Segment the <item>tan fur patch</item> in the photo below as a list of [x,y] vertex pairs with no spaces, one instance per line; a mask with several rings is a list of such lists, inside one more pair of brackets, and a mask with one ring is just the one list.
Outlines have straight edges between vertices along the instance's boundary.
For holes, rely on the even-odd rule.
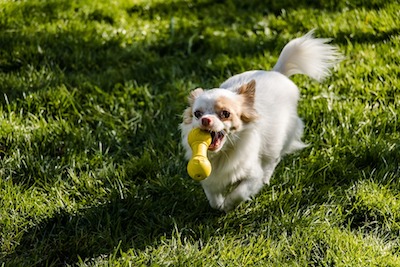
[[[215,101],[214,108],[216,114],[220,117],[221,121],[231,121],[232,127],[236,129],[240,128],[242,123],[240,118],[242,111],[241,107],[242,103],[230,98],[221,96]],[[223,110],[224,111],[228,111],[230,115],[229,116],[228,118],[224,118],[222,115]]]
[[193,117],[192,116],[192,107],[187,107],[184,112],[183,115],[183,123],[187,124],[191,124],[192,122]]
[[193,119],[192,111],[193,113],[192,106],[196,98],[201,95],[204,91],[202,88],[198,88],[192,91],[191,91],[188,97],[188,102],[190,106],[186,108],[183,114],[183,123],[187,124],[191,124]]
[[246,97],[246,101],[251,105],[255,104],[254,103],[255,96],[256,84],[255,80],[251,80],[250,82],[241,86],[238,90],[238,94],[240,94]]
[[255,80],[251,80],[250,82],[241,86],[238,90],[238,94],[242,96],[244,101],[243,104],[243,110],[241,115],[241,119],[245,122],[250,122],[255,120],[258,118],[258,114],[254,108],[255,94],[256,88],[256,84]]
[[193,105],[194,102],[197,97],[201,95],[204,91],[202,88],[198,88],[190,92],[188,99],[189,104],[192,105]]

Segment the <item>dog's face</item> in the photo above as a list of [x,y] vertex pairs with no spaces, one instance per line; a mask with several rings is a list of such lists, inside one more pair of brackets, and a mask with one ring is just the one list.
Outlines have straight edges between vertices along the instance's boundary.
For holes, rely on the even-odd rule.
[[191,128],[199,128],[210,132],[212,136],[212,142],[209,148],[210,151],[217,152],[221,150],[228,139],[232,140],[231,136],[241,130],[245,124],[252,122],[257,118],[257,113],[254,108],[255,86],[255,81],[254,80],[236,89],[236,92],[225,89],[218,89],[204,90],[199,88],[192,91],[188,98],[190,106],[185,111],[183,117],[183,123],[192,126]]

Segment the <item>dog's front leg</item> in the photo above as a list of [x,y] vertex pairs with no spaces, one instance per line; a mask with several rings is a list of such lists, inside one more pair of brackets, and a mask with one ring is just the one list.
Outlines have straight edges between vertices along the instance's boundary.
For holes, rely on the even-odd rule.
[[220,210],[223,210],[223,206],[225,198],[224,198],[222,190],[218,190],[218,188],[216,188],[215,184],[212,184],[202,183],[203,188],[210,205],[212,208]]
[[269,184],[271,178],[276,167],[279,163],[280,161],[280,157],[275,157],[277,158],[265,158],[263,161],[263,169],[264,173],[263,178],[263,183],[265,184]]
[[263,186],[262,171],[261,167],[259,168],[255,168],[259,171],[253,171],[252,175],[247,178],[242,180],[237,186],[234,190],[227,195],[223,204],[223,209],[225,212],[229,212],[237,206],[244,201],[250,200],[252,196],[253,196],[259,192]]

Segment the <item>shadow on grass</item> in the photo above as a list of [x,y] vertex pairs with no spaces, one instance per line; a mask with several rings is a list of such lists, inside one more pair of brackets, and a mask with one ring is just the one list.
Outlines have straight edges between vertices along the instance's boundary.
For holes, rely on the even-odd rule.
[[[138,182],[127,197],[122,199],[115,193],[106,204],[81,210],[72,214],[65,211],[61,211],[33,228],[28,229],[14,253],[6,257],[16,264],[41,265],[48,262],[54,265],[72,264],[84,259],[89,259],[104,255],[108,255],[118,247],[125,252],[130,249],[143,250],[147,247],[157,247],[163,240],[171,237],[177,228],[181,237],[206,242],[211,238],[219,235],[233,233],[237,230],[249,227],[255,231],[263,231],[266,220],[273,218],[279,225],[279,232],[271,234],[270,238],[278,238],[282,231],[292,232],[298,226],[296,221],[280,221],[285,214],[307,210],[311,206],[328,204],[330,196],[344,197],[346,191],[362,180],[374,175],[375,170],[385,169],[388,165],[396,167],[387,175],[379,175],[375,181],[384,186],[391,184],[400,173],[399,164],[400,160],[396,150],[389,151],[382,145],[377,144],[368,148],[360,148],[352,154],[338,158],[332,162],[324,170],[317,165],[309,167],[316,170],[312,179],[302,178],[302,192],[287,195],[283,202],[275,201],[268,207],[255,209],[257,214],[252,211],[240,213],[237,217],[229,216],[229,227],[221,228],[220,221],[223,214],[210,208],[201,189],[190,182],[184,180],[178,175],[174,177],[163,176],[156,183],[135,178]],[[367,216],[357,209],[353,209],[347,214],[343,225],[350,223],[351,228],[361,227],[370,221],[376,224],[383,223],[384,218]],[[290,192],[296,181],[290,181],[286,184],[279,186],[281,190]],[[279,169],[275,174],[276,184],[279,185]],[[290,159],[282,161],[282,166],[289,165]],[[302,223],[308,222],[305,217]],[[301,217],[293,217],[302,221]]]
[[[278,37],[267,39],[263,38],[245,40],[232,38],[227,42],[215,36],[213,40],[193,38],[202,34],[205,24],[192,29],[178,28],[173,35],[168,28],[162,38],[153,43],[138,42],[126,47],[121,46],[122,36],[117,35],[106,41],[101,35],[90,29],[85,28],[55,33],[37,32],[32,34],[5,30],[0,32],[0,46],[3,50],[0,58],[0,70],[4,73],[14,73],[43,68],[47,72],[55,72],[44,76],[36,81],[29,80],[23,81],[18,87],[13,84],[3,84],[2,91],[9,96],[9,102],[21,98],[23,93],[44,90],[66,82],[70,87],[80,86],[83,80],[106,91],[112,90],[114,85],[129,80],[134,80],[139,84],[148,83],[160,85],[177,78],[187,77],[194,70],[199,77],[211,70],[203,68],[209,58],[201,57],[206,54],[212,56],[223,53],[231,56],[237,54],[245,56],[257,55],[266,50],[281,49],[284,44]],[[300,1],[286,0],[278,2],[274,1],[253,1],[249,3],[241,1],[200,1],[194,4],[181,1],[166,4],[160,3],[150,6],[134,5],[126,10],[128,14],[133,14],[150,18],[158,16],[172,18],[176,14],[189,19],[195,15],[211,21],[218,21],[218,25],[230,28],[237,19],[249,20],[249,24],[253,25],[247,14],[253,12],[262,13],[266,16],[272,13],[280,14],[282,9],[310,8],[336,10],[349,4],[347,1]],[[56,18],[57,12],[72,8],[68,1],[37,4],[26,4],[22,6],[22,14],[46,14],[47,16],[33,16],[40,18],[38,22],[45,23]],[[391,36],[399,33],[399,28],[388,32],[373,34],[343,32],[333,42],[337,43],[386,41]],[[88,15],[81,15],[80,19],[84,22],[95,21],[114,24],[113,18],[103,14],[99,11],[94,11]],[[168,62],[172,57],[182,70],[178,77],[173,75],[171,65],[169,71],[160,71],[160,66],[168,66]],[[374,1],[369,4],[362,3],[363,8],[375,8],[386,2]],[[297,29],[296,31],[302,30],[306,32],[311,29]],[[353,8],[362,4],[355,2]],[[226,12],[227,6],[231,8],[230,12]],[[264,41],[261,46],[259,40]],[[76,7],[75,12],[80,10]]]
[[108,255],[118,247],[124,251],[131,249],[144,249],[149,246],[156,246],[161,241],[161,237],[170,238],[175,229],[180,229],[185,236],[184,229],[188,229],[190,235],[199,237],[204,235],[197,225],[215,225],[217,212],[211,210],[204,198],[199,201],[197,194],[190,196],[179,188],[188,188],[178,181],[174,184],[178,190],[165,192],[162,188],[143,189],[144,185],[139,187],[140,192],[123,200],[117,196],[110,199],[110,203],[78,211],[78,214],[70,214],[63,211],[44,221],[37,226],[27,231],[14,253],[6,257],[12,259],[12,263],[33,266],[41,266],[45,264],[56,265],[72,264],[77,262],[81,259],[88,259],[102,255]]
[[131,14],[148,15],[152,17],[170,15],[175,13],[182,14],[186,14],[191,13],[206,17],[217,17],[222,16],[231,19],[225,20],[228,22],[232,22],[241,15],[250,15],[254,12],[261,12],[265,15],[273,14],[276,15],[280,15],[283,9],[287,10],[307,8],[332,11],[337,11],[345,8],[357,8],[362,7],[368,9],[377,9],[388,3],[387,1],[377,0],[379,1],[371,1],[367,3],[364,1],[354,1],[350,2],[343,0],[318,0],[314,1],[302,0],[297,1],[289,0],[276,1],[272,0],[255,0],[251,1],[231,0],[211,0],[197,1],[196,4],[181,0],[170,3],[158,3],[154,5],[148,5],[144,6],[138,5],[134,5],[126,11]]

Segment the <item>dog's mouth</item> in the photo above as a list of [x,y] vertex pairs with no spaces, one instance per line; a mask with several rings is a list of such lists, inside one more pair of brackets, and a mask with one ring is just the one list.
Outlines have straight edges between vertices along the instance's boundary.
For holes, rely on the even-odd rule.
[[212,139],[212,141],[208,148],[209,150],[213,151],[218,150],[221,146],[223,142],[224,136],[225,138],[225,133],[222,131],[218,132],[210,131]]

